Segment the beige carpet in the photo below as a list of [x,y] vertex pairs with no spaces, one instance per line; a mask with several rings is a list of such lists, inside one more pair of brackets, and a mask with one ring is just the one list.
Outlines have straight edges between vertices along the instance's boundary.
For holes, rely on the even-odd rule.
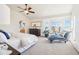
[[67,42],[66,45],[64,42],[58,43],[60,42],[49,43],[48,39],[43,37],[39,37],[39,39],[36,45],[35,45],[23,53],[21,54],[24,55],[78,55],[77,51],[74,49],[70,43],[71,42]]

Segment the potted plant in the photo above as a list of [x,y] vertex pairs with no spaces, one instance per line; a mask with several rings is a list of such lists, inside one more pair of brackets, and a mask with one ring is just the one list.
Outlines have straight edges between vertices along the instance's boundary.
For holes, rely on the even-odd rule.
[[48,27],[45,27],[44,33],[45,37],[48,37],[49,36],[49,32]]

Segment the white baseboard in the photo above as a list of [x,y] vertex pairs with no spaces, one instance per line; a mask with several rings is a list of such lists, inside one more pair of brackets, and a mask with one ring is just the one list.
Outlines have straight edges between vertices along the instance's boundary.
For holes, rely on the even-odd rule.
[[79,53],[79,44],[74,41],[75,42],[71,41],[70,41],[76,51]]

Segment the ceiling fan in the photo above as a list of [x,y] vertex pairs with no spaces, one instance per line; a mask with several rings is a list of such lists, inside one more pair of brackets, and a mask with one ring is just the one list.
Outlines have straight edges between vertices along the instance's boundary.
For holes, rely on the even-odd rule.
[[30,7],[28,7],[28,4],[25,4],[26,7],[24,9],[20,7],[17,7],[23,10],[19,12],[23,12],[27,14],[28,15],[30,13],[36,13],[30,9],[33,9]]

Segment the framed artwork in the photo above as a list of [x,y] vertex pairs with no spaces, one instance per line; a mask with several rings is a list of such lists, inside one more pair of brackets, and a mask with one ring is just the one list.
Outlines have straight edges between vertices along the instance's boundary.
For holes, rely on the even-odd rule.
[[34,26],[39,27],[41,26],[41,22],[32,22],[31,26],[32,24],[33,28]]

